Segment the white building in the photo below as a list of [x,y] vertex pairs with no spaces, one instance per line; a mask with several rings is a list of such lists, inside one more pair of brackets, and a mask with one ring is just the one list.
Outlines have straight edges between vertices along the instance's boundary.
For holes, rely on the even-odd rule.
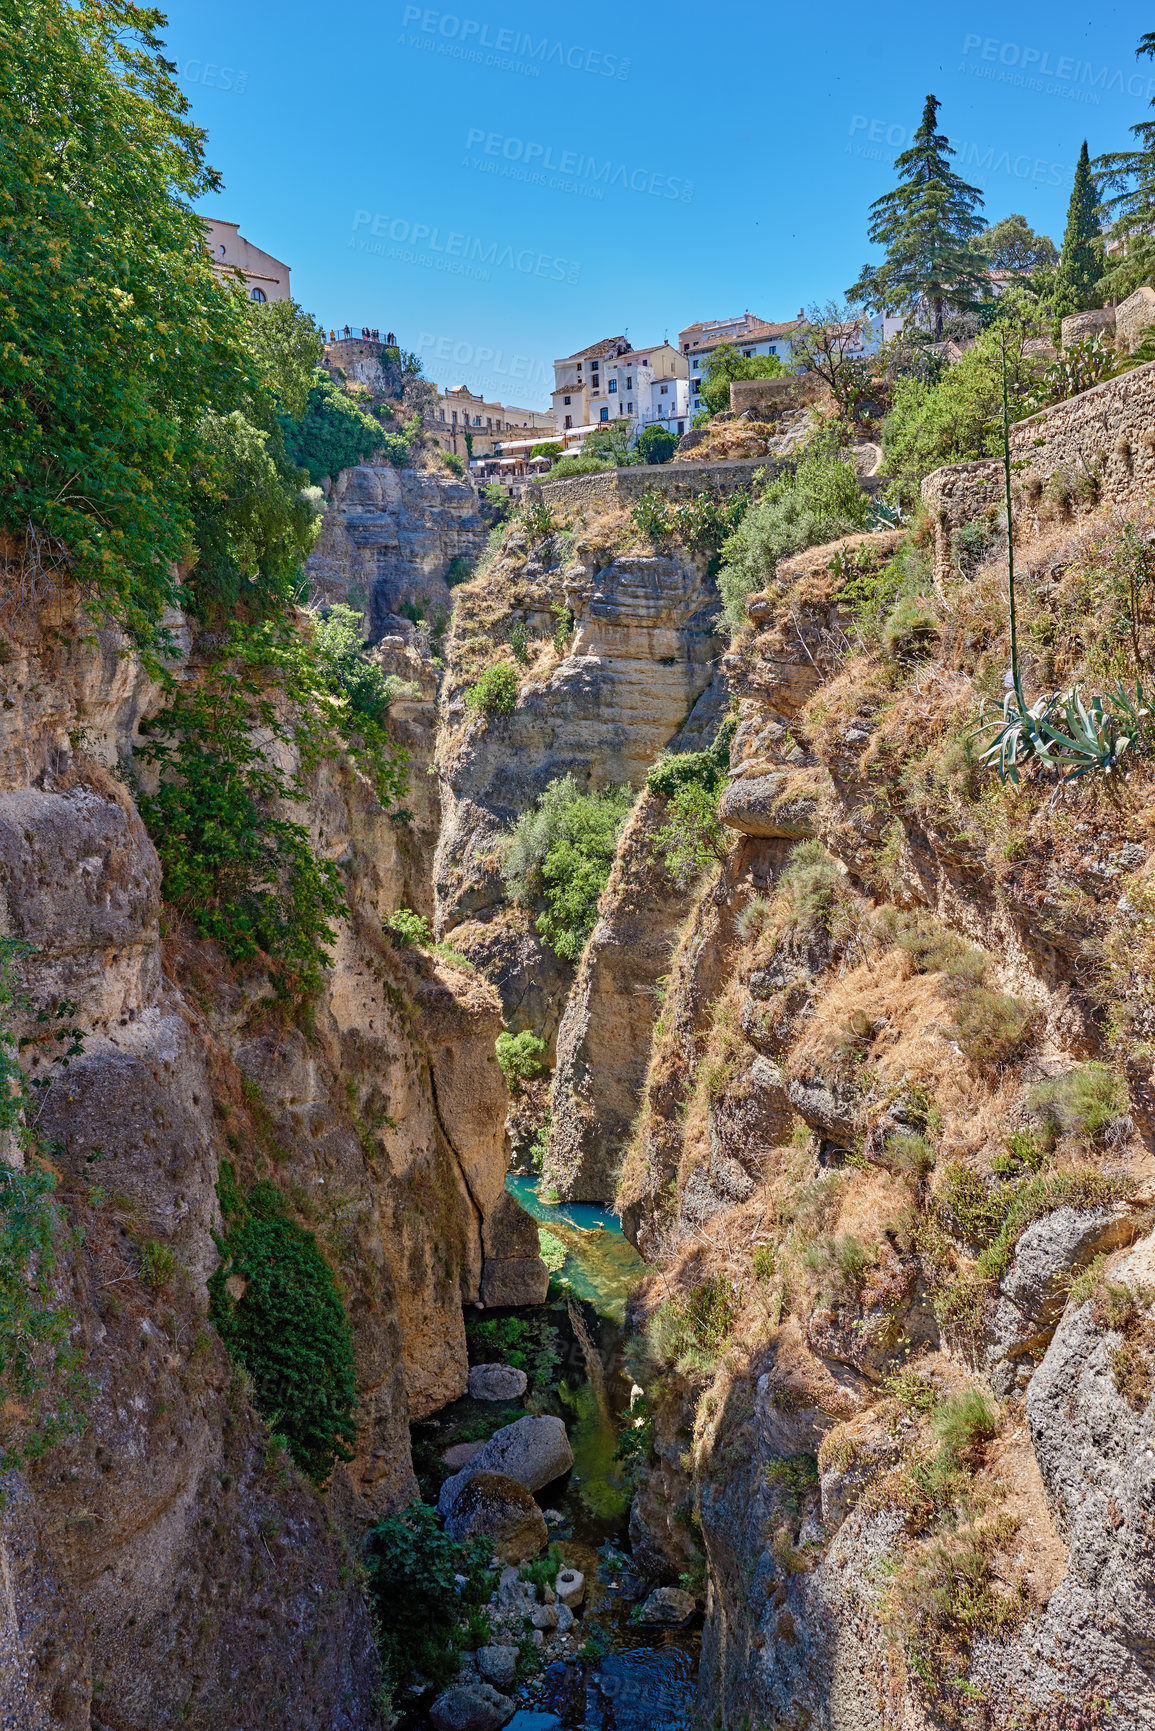
[[[760,355],[773,355],[789,368],[792,356],[791,336],[806,322],[801,308],[796,319],[776,324],[767,322],[748,312],[731,318],[695,323],[679,333],[679,347],[687,365],[689,384],[689,408],[692,416],[702,407],[700,385],[712,354],[723,345],[733,346],[745,359]],[[847,346],[851,351],[866,356],[877,352],[882,343],[902,330],[902,317],[887,314],[854,320],[859,340]]]
[[249,298],[258,303],[290,299],[290,267],[242,237],[237,224],[216,219],[202,219],[205,232],[205,243],[215,273],[226,279],[240,276],[247,285]]
[[633,346],[622,336],[601,341],[570,356],[554,361],[555,381],[553,404],[555,425],[567,449],[578,450],[586,434],[596,427],[627,418],[634,438],[645,425],[662,424],[677,436],[688,429],[689,397],[686,364],[676,348],[665,341],[657,345]]

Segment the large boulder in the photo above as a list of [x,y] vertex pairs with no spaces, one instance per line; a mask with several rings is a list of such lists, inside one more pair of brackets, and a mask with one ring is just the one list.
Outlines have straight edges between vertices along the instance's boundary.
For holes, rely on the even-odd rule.
[[518,1647],[506,1644],[491,1644],[479,1649],[476,1656],[479,1670],[484,1679],[499,1690],[509,1689],[515,1684],[518,1659]]
[[519,1399],[525,1392],[527,1385],[527,1376],[524,1370],[502,1364],[484,1364],[471,1367],[468,1378],[468,1393],[471,1398],[486,1401],[502,1401]]
[[483,1471],[468,1479],[457,1495],[446,1521],[447,1531],[456,1542],[466,1542],[479,1536],[491,1539],[497,1558],[508,1564],[517,1564],[536,1556],[548,1542],[548,1530],[543,1516],[530,1491],[509,1476]]
[[723,824],[757,838],[804,839],[816,834],[816,799],[808,796],[789,796],[785,794],[787,779],[785,774],[768,773],[760,775],[742,776],[732,780],[723,793],[719,802],[718,815]]
[[681,1626],[688,1622],[695,1612],[696,1602],[693,1595],[675,1587],[659,1587],[650,1593],[637,1614],[638,1621],[645,1624],[674,1627]]
[[469,1479],[482,1472],[506,1475],[532,1492],[567,1473],[574,1463],[563,1420],[550,1415],[525,1417],[497,1431],[465,1468],[445,1481],[439,1494],[438,1508],[443,1517],[449,1517],[459,1494]]
[[481,1682],[455,1687],[445,1692],[435,1700],[430,1710],[430,1721],[436,1731],[498,1731],[514,1716],[514,1703],[487,1683]]

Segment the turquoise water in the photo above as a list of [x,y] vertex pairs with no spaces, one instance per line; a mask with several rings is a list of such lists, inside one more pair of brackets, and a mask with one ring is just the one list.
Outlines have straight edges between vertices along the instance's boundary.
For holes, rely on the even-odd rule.
[[649,1268],[623,1235],[619,1218],[607,1209],[587,1203],[550,1203],[540,1198],[538,1178],[510,1173],[505,1184],[525,1209],[561,1242],[567,1253],[563,1269],[553,1278],[561,1291],[588,1302],[599,1314],[620,1325],[624,1323],[627,1298]]

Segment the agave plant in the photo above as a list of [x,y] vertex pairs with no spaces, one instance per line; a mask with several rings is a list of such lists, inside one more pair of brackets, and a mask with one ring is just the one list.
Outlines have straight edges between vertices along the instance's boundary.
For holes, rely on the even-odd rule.
[[1141,681],[1133,694],[1117,681],[1114,690],[1084,701],[1077,683],[1064,691],[1046,694],[1027,707],[1018,692],[1009,692],[1003,702],[1003,719],[995,736],[981,755],[982,766],[995,768],[1001,781],[1018,784],[1019,770],[1033,762],[1058,773],[1064,782],[1072,782],[1091,772],[1112,773],[1143,728],[1150,713],[1145,706]]

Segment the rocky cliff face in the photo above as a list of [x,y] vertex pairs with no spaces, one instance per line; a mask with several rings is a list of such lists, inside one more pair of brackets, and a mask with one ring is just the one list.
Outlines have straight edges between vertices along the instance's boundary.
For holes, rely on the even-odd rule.
[[[363,1729],[375,1723],[376,1656],[351,1550],[367,1522],[415,1494],[407,1423],[462,1393],[467,1382],[462,1303],[537,1300],[546,1284],[532,1225],[504,1194],[506,1089],[493,1052],[501,1021],[497,994],[473,974],[385,943],[381,925],[413,879],[429,879],[422,827],[393,824],[361,776],[345,762],[321,765],[305,811],[318,852],[341,863],[350,907],[321,999],[299,1020],[274,1001],[263,974],[237,977],[212,946],[161,920],[160,869],[127,781],[138,722],[159,707],[159,694],[120,640],[64,615],[54,624],[9,618],[0,723],[0,847],[5,931],[30,945],[19,1033],[31,1035],[33,1072],[48,1077],[38,1021],[66,1002],[84,1046],[43,1096],[39,1127],[50,1140],[69,1232],[54,1277],[89,1386],[84,1431],[5,1479],[0,1526],[0,1717],[25,1727],[88,1726],[127,1731],[173,1723]],[[217,1178],[226,1157],[244,1181],[269,1176],[334,1266],[353,1332],[359,1400],[357,1451],[320,1496],[270,1441],[207,1319],[206,1278],[219,1262]],[[419,762],[429,755],[431,706],[413,698],[399,721]],[[195,673],[193,632],[172,621]],[[147,1246],[171,1259],[150,1276]]]
[[[1148,765],[1137,766],[1120,802],[1031,788],[1003,794],[974,764],[975,684],[1004,662],[997,553],[965,579],[954,566],[919,643],[859,635],[843,587],[887,570],[897,536],[860,537],[783,562],[724,666],[741,715],[720,813],[734,841],[680,928],[618,1191],[626,1231],[661,1268],[636,1319],[648,1328],[653,1446],[632,1515],[634,1550],[654,1573],[704,1572],[706,1622],[699,1699],[703,1723],[810,1723],[827,1727],[1079,1725],[1152,1723],[1147,1441],[1152,1393],[1150,1080],[1145,985]],[[648,867],[628,834],[558,1042],[566,1073],[598,1099],[610,1063],[583,1077],[601,1009],[630,1055],[644,1042],[597,983],[624,908],[659,933]],[[1082,652],[1061,617],[1065,584],[1090,583],[1119,526],[1103,509],[1023,546],[1026,656]],[[578,1172],[589,1130],[560,1145]]]
[[487,537],[472,484],[440,468],[401,467],[364,465],[342,471],[330,488],[322,530],[306,568],[312,594],[320,601],[353,601],[364,610],[371,640],[388,634],[402,605],[411,603],[448,617],[452,597],[445,575],[455,558],[473,563],[483,551]]
[[[703,556],[629,550],[626,519],[579,516],[568,530],[531,538],[517,527],[480,577],[461,592],[447,646],[448,673],[443,692],[443,728],[437,758],[442,794],[442,826],[435,867],[439,923],[498,987],[511,1028],[531,1027],[553,1046],[572,971],[540,943],[526,918],[506,907],[498,846],[505,828],[557,778],[571,774],[583,789],[641,785],[657,756],[689,726],[699,726],[699,705],[716,727],[716,688],[711,684],[720,644],[711,632],[719,601]],[[526,670],[514,712],[507,716],[472,716],[464,697],[484,666],[508,654],[509,633],[520,623],[528,635]]]

